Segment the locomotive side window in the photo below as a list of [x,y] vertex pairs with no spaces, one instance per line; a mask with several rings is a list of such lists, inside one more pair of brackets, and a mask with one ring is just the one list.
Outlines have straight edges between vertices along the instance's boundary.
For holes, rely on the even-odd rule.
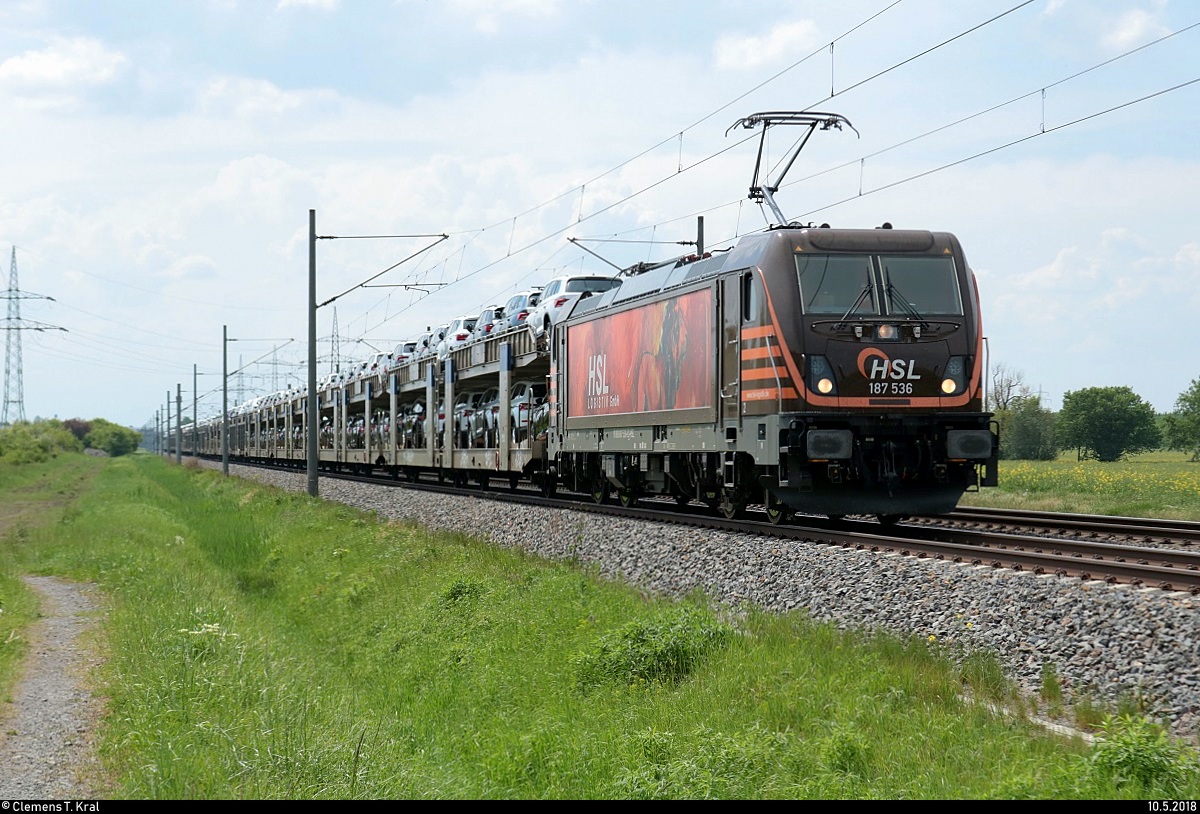
[[796,254],[796,260],[803,307],[806,313],[843,316],[862,315],[877,315],[879,312],[871,279],[871,259],[869,255],[820,255]]
[[741,318],[743,322],[750,322],[756,317],[757,307],[756,288],[752,272],[745,272],[742,277],[742,288],[741,299],[742,303],[741,312]]
[[963,309],[958,280],[953,261],[950,257],[918,256],[880,256],[887,310],[890,314],[914,316],[935,315],[963,315]]

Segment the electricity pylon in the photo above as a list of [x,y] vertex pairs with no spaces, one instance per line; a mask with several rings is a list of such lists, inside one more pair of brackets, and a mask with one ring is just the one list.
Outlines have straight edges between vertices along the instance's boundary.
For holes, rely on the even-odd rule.
[[21,319],[19,302],[23,299],[43,299],[53,301],[51,297],[20,291],[15,250],[13,245],[8,289],[0,293],[0,298],[8,301],[6,320],[0,325],[5,332],[6,344],[3,408],[0,412],[0,427],[6,427],[15,422],[25,421],[23,398],[23,368],[20,332],[24,330],[44,331],[49,330],[67,330],[60,327]]

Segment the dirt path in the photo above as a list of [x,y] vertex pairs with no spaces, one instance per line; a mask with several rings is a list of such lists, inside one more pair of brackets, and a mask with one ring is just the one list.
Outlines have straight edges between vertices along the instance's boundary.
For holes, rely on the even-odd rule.
[[91,742],[103,709],[102,701],[88,687],[88,673],[99,661],[92,643],[82,635],[91,627],[101,605],[93,587],[52,577],[29,576],[24,580],[38,595],[42,604],[42,616],[27,632],[29,651],[24,669],[10,697],[0,707],[0,800],[69,800],[98,799],[102,796],[100,766]]

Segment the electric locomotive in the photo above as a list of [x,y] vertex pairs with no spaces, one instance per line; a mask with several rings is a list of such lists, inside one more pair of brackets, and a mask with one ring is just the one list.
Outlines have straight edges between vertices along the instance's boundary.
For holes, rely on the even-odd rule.
[[733,517],[749,503],[765,503],[775,521],[797,512],[832,515],[875,514],[886,520],[952,511],[965,490],[995,484],[998,441],[990,415],[982,410],[983,358],[978,291],[958,240],[950,233],[916,230],[785,227],[746,237],[728,252],[633,276],[616,289],[581,301],[556,331],[551,360],[552,402],[546,460],[556,477],[602,501],[614,493],[626,504],[650,493],[704,501]]
[[[543,476],[604,500],[613,494],[628,504],[649,493],[705,502],[732,518],[751,503],[765,504],[774,523],[798,512],[829,515],[872,514],[887,522],[913,515],[952,512],[965,490],[995,485],[998,439],[995,423],[983,409],[983,340],[977,284],[957,238],[950,233],[890,228],[848,229],[786,223],[771,197],[779,183],[759,182],[757,169],[751,195],[769,203],[782,222],[762,233],[745,236],[731,249],[649,269],[634,268],[621,287],[580,301],[555,332],[551,353],[551,409]],[[837,114],[771,112],[740,120],[747,126],[795,124],[827,128],[850,124]]]

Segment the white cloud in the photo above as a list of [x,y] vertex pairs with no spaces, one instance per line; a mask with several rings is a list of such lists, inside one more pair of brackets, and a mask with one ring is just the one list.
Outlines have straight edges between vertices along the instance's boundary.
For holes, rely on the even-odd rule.
[[0,62],[0,91],[22,99],[33,107],[42,109],[69,108],[77,102],[79,93],[87,89],[108,84],[119,78],[129,61],[125,55],[107,48],[98,40],[87,38],[56,38],[45,49],[27,52]]
[[775,62],[785,57],[794,61],[804,56],[817,45],[817,27],[811,20],[801,20],[778,24],[763,36],[730,35],[719,39],[713,47],[718,67],[722,69],[751,69]]
[[277,7],[279,9],[283,9],[291,7],[304,8],[315,8],[325,10],[333,10],[337,8],[340,0],[280,0]]
[[1113,51],[1123,51],[1170,32],[1169,28],[1163,25],[1159,20],[1159,14],[1141,9],[1133,9],[1118,17],[1109,32],[1102,38],[1102,45]]
[[164,273],[166,277],[179,280],[198,280],[213,279],[217,276],[214,262],[211,258],[201,255],[192,254],[179,258],[170,264]]
[[1185,303],[1192,309],[1200,306],[1200,243],[1190,242],[1180,247],[1171,259],[1172,273],[1164,290],[1173,300]]
[[547,18],[558,14],[561,0],[451,0],[451,5],[462,15],[474,18],[474,28],[481,33],[492,35],[499,33],[503,23],[514,18]]
[[1194,270],[1200,270],[1200,243],[1190,242],[1181,247],[1176,253],[1174,257],[1175,262],[1181,267],[1190,267]]
[[57,37],[50,46],[38,51],[29,51],[0,63],[0,86],[17,91],[47,88],[70,88],[75,86],[104,84],[115,78],[129,61],[123,54],[109,49],[97,40],[86,38],[63,39]]
[[287,91],[268,81],[233,77],[223,77],[209,82],[200,90],[197,107],[206,114],[225,114],[238,117],[253,116],[274,116],[293,112],[318,103],[336,101],[336,94],[322,91],[309,91],[299,92]]
[[1001,293],[994,302],[996,314],[1033,329],[1061,332],[1080,322],[1081,314],[1118,316],[1158,295],[1161,286],[1170,281],[1169,261],[1160,248],[1149,244],[1143,237],[1124,227],[1114,227],[1102,230],[1093,244],[1067,246],[1059,250],[1052,261],[1011,276],[1006,282],[994,281]]
[[201,206],[221,207],[233,204],[243,220],[251,213],[258,215],[272,215],[283,208],[287,195],[295,192],[295,185],[303,180],[304,176],[280,160],[262,155],[258,155],[235,160],[220,168],[212,183],[196,191],[196,202]]

